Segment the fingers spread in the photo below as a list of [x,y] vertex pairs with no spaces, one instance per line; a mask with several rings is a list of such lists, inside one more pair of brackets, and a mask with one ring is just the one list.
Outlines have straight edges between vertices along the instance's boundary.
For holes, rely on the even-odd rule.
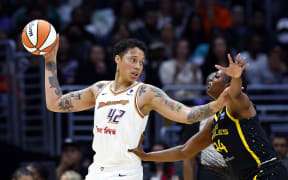
[[225,68],[219,65],[215,65],[215,69],[216,68],[219,70],[225,71]]
[[234,63],[233,62],[232,58],[229,52],[227,56],[228,57],[229,63],[230,64]]
[[244,65],[242,69],[245,70],[249,65],[250,64],[246,64],[245,67]]
[[242,66],[246,58],[244,58],[246,57],[242,58],[240,63],[238,64],[241,66]]
[[238,64],[240,57],[240,53],[238,53],[238,55],[236,57],[235,62]]

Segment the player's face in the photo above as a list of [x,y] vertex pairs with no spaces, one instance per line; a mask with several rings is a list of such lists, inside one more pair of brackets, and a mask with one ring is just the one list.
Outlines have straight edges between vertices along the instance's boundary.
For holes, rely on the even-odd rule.
[[227,86],[229,86],[229,83],[227,83],[227,77],[224,73],[223,71],[218,71],[215,73],[213,73],[208,76],[206,83],[206,93],[213,99],[217,99],[218,97]]
[[116,62],[118,65],[119,71],[121,78],[131,82],[135,81],[138,79],[142,72],[145,59],[145,55],[143,51],[137,47],[129,49],[125,54],[124,54],[120,60],[117,60],[116,58]]

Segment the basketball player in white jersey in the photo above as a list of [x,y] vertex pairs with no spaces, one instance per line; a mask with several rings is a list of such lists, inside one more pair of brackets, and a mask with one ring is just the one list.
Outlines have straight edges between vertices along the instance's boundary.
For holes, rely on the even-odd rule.
[[85,89],[73,92],[63,95],[57,79],[56,57],[59,44],[59,36],[58,34],[56,44],[52,50],[44,56],[45,60],[45,80],[46,100],[47,108],[52,111],[57,112],[74,112],[89,109],[94,107],[95,109],[93,134],[94,136],[92,148],[95,152],[94,161],[90,166],[86,180],[112,180],[116,179],[127,180],[139,180],[143,179],[143,175],[141,161],[135,154],[128,152],[128,149],[132,149],[136,147],[145,128],[150,110],[154,110],[165,117],[177,122],[190,124],[204,119],[216,113],[226,105],[228,91],[224,92],[217,100],[205,105],[190,108],[170,98],[160,89],[154,86],[137,82],[142,71],[145,58],[146,47],[143,43],[137,40],[133,39],[122,40],[115,45],[113,57],[117,65],[117,69],[114,81],[101,81],[96,83]]

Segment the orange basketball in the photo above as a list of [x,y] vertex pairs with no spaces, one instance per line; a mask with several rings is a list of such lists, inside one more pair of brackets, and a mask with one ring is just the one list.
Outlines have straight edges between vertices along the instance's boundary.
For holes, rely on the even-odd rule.
[[22,43],[26,50],[36,55],[41,55],[45,54],[50,51],[53,46],[54,46],[56,38],[56,32],[53,26],[48,22],[44,20],[40,20],[36,19],[28,23],[24,28],[22,32]]

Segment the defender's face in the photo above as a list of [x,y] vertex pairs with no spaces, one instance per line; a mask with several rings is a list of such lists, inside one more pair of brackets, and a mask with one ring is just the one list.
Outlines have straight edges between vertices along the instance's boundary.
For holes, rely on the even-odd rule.
[[213,99],[217,99],[218,97],[227,86],[229,86],[229,83],[227,83],[226,76],[223,71],[220,71],[220,70],[208,76],[206,83],[206,93]]
[[137,80],[140,76],[142,72],[145,59],[145,55],[143,51],[137,47],[129,49],[120,59],[120,56],[116,56],[116,62],[118,66],[119,70],[120,77],[128,81],[132,82]]

